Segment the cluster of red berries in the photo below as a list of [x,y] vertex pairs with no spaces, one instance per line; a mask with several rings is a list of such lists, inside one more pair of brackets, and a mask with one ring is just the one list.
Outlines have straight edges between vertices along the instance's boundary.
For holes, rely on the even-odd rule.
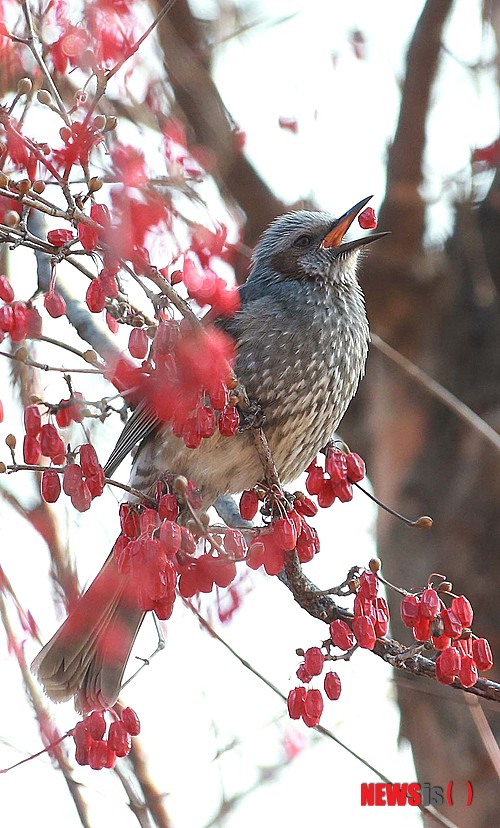
[[[72,462],[67,464],[63,472],[62,489],[70,497],[73,507],[82,512],[87,511],[90,507],[92,500],[102,494],[105,483],[104,471],[98,460],[95,450],[91,444],[83,444],[79,450],[79,457],[80,463]],[[59,498],[61,491],[60,474],[53,469],[49,468],[42,472],[41,489],[42,497],[46,502],[53,503]],[[63,462],[67,458],[63,457],[59,462]]]
[[136,713],[132,708],[128,707],[122,710],[119,718],[110,723],[107,735],[105,738],[107,725],[104,711],[95,711],[73,727],[72,734],[76,748],[75,757],[78,764],[83,766],[88,765],[93,769],[113,768],[116,763],[116,759],[127,756],[131,749],[131,737],[140,734],[140,723]]
[[[448,609],[437,590],[429,586],[419,594],[406,594],[401,603],[401,615],[403,622],[407,627],[412,628],[415,639],[420,642],[429,642],[439,653],[436,663],[436,677],[442,684],[452,684],[457,677],[463,687],[472,687],[478,680],[478,670],[489,670],[494,663],[488,641],[483,638],[474,638],[470,630],[473,619],[473,609],[465,595],[454,596]],[[441,585],[440,592],[449,594],[448,581]]]
[[[204,266],[202,271],[190,257],[185,256],[182,277],[190,298],[197,302],[200,306],[210,305],[218,315],[232,316],[238,309],[240,304],[238,291],[234,288],[228,288],[226,281],[215,273],[210,267]],[[198,245],[198,250],[203,254],[203,245]]]
[[[353,585],[357,590],[354,602],[354,617],[352,621],[352,629],[344,620],[338,619],[330,623],[330,638],[324,642],[322,648],[312,647],[305,651],[297,651],[305,656],[296,673],[298,679],[305,685],[309,684],[313,678],[322,674],[325,662],[336,658],[331,652],[332,648],[338,648],[345,654],[356,646],[368,649],[374,649],[376,638],[386,635],[389,621],[389,611],[386,600],[378,594],[378,580],[374,573],[365,571]],[[288,711],[292,719],[302,719],[307,726],[314,727],[319,723],[324,705],[322,693],[319,689],[302,687],[291,689],[288,698]],[[324,693],[329,700],[337,700],[341,692],[341,682],[337,673],[329,670],[324,677]]]
[[5,303],[0,309],[0,343],[5,335],[9,335],[13,342],[19,342],[28,337],[34,338],[40,335],[42,321],[40,315],[37,310],[26,303],[22,301],[14,301],[14,292],[11,284],[5,275],[0,275],[0,299]]
[[342,502],[352,501],[353,493],[353,484],[363,479],[366,471],[364,462],[360,456],[353,452],[345,452],[330,444],[326,449],[324,469],[314,460],[306,470],[307,474],[306,487],[309,494],[317,496],[319,506],[325,508],[330,507],[337,498]]
[[23,455],[25,463],[32,465],[37,464],[41,456],[49,458],[57,465],[65,463],[66,451],[64,443],[56,427],[51,423],[42,424],[40,411],[37,405],[33,404],[26,407],[24,411],[24,424],[26,432],[23,443]]

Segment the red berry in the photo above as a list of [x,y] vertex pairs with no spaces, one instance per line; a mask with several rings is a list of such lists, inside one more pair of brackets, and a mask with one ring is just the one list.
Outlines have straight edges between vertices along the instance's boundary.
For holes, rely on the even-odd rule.
[[94,447],[90,444],[83,444],[80,448],[80,465],[85,476],[92,476],[98,474],[102,468],[100,464]]
[[388,630],[390,614],[387,602],[383,597],[379,596],[374,599],[375,618],[374,625],[377,637],[382,637],[386,635]]
[[0,308],[0,330],[5,333],[9,333],[12,331],[14,324],[14,315],[12,307],[9,305]]
[[334,483],[339,483],[347,478],[347,466],[346,455],[341,451],[335,448],[331,448],[327,451],[325,463],[325,469]]
[[228,529],[225,534],[224,539],[224,547],[226,552],[236,560],[242,560],[245,556],[247,552],[247,544],[245,538],[239,530],[235,529]]
[[414,626],[419,616],[419,600],[417,596],[413,595],[407,595],[402,599],[401,606],[401,618],[406,627],[410,628]]
[[139,734],[141,728],[139,719],[135,711],[132,708],[128,707],[122,710],[121,715],[121,719],[126,729],[131,736],[135,736]]
[[257,512],[259,504],[259,500],[257,495],[254,490],[244,490],[241,496],[239,506],[241,517],[245,520],[251,521],[255,516]]
[[331,622],[329,627],[331,640],[333,645],[339,647],[341,650],[346,651],[350,649],[355,643],[355,639],[351,629],[345,621],[338,619],[332,622]]
[[453,646],[441,652],[436,661],[436,676],[441,683],[448,684],[453,683],[454,678],[459,675],[461,664],[461,656],[457,648]]
[[443,609],[441,613],[441,618],[443,622],[444,629],[444,633],[453,639],[457,639],[461,636],[463,629],[462,623],[454,612],[450,609]]
[[327,696],[330,700],[336,700],[339,698],[341,691],[341,683],[340,678],[336,672],[328,672],[325,676],[324,682],[324,686],[325,692]]
[[89,748],[92,743],[93,739],[89,731],[88,724],[86,720],[77,722],[77,723],[73,729],[72,734],[76,747],[83,748]]
[[[336,492],[336,484],[334,484],[332,480],[326,478],[323,479],[319,490],[317,494],[318,498],[318,503],[321,508],[329,508],[333,503],[337,495]],[[306,489],[307,487],[309,492],[310,490],[307,486],[307,480],[306,482]]]
[[308,672],[306,668],[304,663],[302,663],[297,670],[296,673],[298,679],[305,684],[309,683],[311,681],[312,677]]
[[301,516],[308,517],[312,517],[316,515],[318,511],[318,507],[316,505],[311,499],[304,495],[302,495],[299,497],[297,496],[295,500],[295,509]]
[[377,218],[374,209],[370,207],[368,207],[359,214],[358,219],[359,224],[362,229],[373,229],[377,227]]
[[81,484],[83,479],[83,473],[81,467],[75,463],[69,465],[64,469],[63,478],[63,490],[67,495],[71,496]]
[[219,430],[222,435],[228,437],[234,436],[238,430],[239,422],[239,415],[237,409],[233,406],[227,405],[221,413],[219,419]]
[[306,670],[309,675],[314,676],[320,675],[323,669],[325,657],[320,648],[316,647],[311,647],[305,652],[304,661],[304,665]]
[[197,410],[196,415],[196,419],[199,431],[202,438],[210,438],[215,432],[217,426],[214,408],[207,406],[200,406]]
[[432,642],[435,649],[440,650],[444,650],[448,648],[451,644],[451,638],[444,633],[439,636],[432,636]]
[[312,689],[306,690],[306,694],[304,704],[304,713],[309,719],[314,720],[314,724],[308,724],[308,726],[314,726],[319,723],[320,718],[323,711],[324,704],[321,692],[317,689]]
[[24,411],[24,422],[26,433],[31,436],[37,437],[40,431],[41,425],[41,416],[37,405],[28,405]]
[[51,458],[59,454],[64,453],[64,445],[55,426],[49,423],[42,426],[40,430],[40,439],[41,451],[44,456]]
[[121,529],[124,535],[128,538],[134,538],[138,536],[140,532],[140,516],[137,510],[127,503],[121,503],[119,509],[119,514]]
[[129,338],[128,346],[131,356],[138,359],[143,359],[146,357],[148,350],[148,339],[146,331],[141,328],[133,328],[130,333]]
[[65,243],[75,238],[72,231],[68,229],[56,229],[48,232],[47,235],[47,239],[49,243],[57,247],[61,246]]
[[300,719],[305,709],[305,701],[307,690],[303,687],[299,687],[290,691],[287,701],[288,710],[290,718],[296,720]]
[[454,613],[461,623],[463,627],[470,628],[473,620],[473,609],[468,599],[463,595],[453,598],[450,609]]
[[367,571],[363,571],[360,576],[359,580],[360,586],[358,591],[358,595],[363,598],[368,598],[373,599],[377,596],[378,586],[378,580],[375,574]]
[[364,615],[354,617],[353,622],[353,632],[356,638],[358,645],[362,648],[373,650],[376,642],[376,635],[374,626],[372,620],[368,617]]
[[56,318],[63,316],[66,310],[66,304],[62,296],[57,291],[53,290],[45,294],[44,299],[44,306],[51,317]]
[[166,554],[172,556],[176,554],[181,547],[182,539],[182,534],[181,527],[175,522],[168,520],[164,520],[161,525],[160,530],[160,542]]
[[106,723],[103,711],[93,711],[85,721],[90,734],[94,740],[99,740],[103,738],[106,730]]
[[353,489],[352,484],[349,480],[345,479],[333,484],[335,495],[343,503],[351,501],[353,498]]
[[256,570],[263,565],[266,554],[266,550],[264,544],[260,541],[252,541],[248,549],[247,566],[254,570]]
[[424,590],[420,598],[419,613],[422,618],[430,619],[431,620],[436,618],[439,612],[441,604],[438,593],[432,587]]
[[458,676],[463,687],[468,688],[474,686],[478,679],[478,671],[473,656],[467,654],[462,656],[460,670]]
[[42,497],[46,502],[51,503],[56,502],[60,495],[61,491],[61,484],[59,474],[52,469],[45,469],[42,475],[41,486],[41,493]]
[[119,757],[123,757],[127,756],[131,748],[131,737],[122,721],[115,721],[110,725],[108,739],[109,748]]
[[25,463],[29,465],[34,465],[38,463],[41,453],[40,443],[38,439],[27,434],[24,438],[23,445],[23,455]]
[[322,468],[315,464],[310,467],[306,481],[306,488],[309,494],[314,495],[318,495],[322,489],[324,479],[324,473]]
[[12,287],[9,281],[5,275],[0,275],[0,299],[8,304],[14,300],[14,292]]
[[90,747],[77,747],[75,753],[75,759],[77,763],[81,766],[85,766],[89,764],[89,755]]
[[286,517],[277,520],[274,524],[273,536],[275,541],[279,548],[285,551],[291,551],[295,548],[297,540],[297,531],[293,522],[290,518]]
[[430,620],[419,616],[416,620],[413,629],[413,634],[416,640],[422,642],[427,641],[431,638],[431,633]]
[[86,303],[91,312],[97,313],[102,311],[105,307],[106,297],[99,280],[94,278],[89,285],[86,294]]
[[364,461],[357,453],[350,452],[346,456],[347,477],[352,483],[356,483],[360,481],[365,477],[366,469]]
[[479,671],[485,671],[491,669],[493,662],[493,658],[489,642],[483,638],[473,639],[472,648],[473,658]]
[[192,415],[184,424],[182,431],[182,437],[186,446],[189,448],[194,449],[198,448],[201,444],[202,438],[198,424],[196,419]]
[[89,749],[88,762],[91,768],[95,770],[99,770],[107,766],[108,758],[108,746],[107,742],[103,740],[94,741]]
[[74,508],[81,512],[87,511],[90,507],[92,499],[89,487],[85,481],[82,481],[71,495],[71,501]]
[[165,494],[160,499],[158,506],[158,513],[160,520],[169,520],[174,521],[177,517],[179,513],[179,507],[175,495],[171,494]]

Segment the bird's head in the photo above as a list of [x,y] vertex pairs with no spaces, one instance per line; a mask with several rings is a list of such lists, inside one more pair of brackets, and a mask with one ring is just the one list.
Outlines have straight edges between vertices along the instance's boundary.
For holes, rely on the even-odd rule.
[[336,283],[351,281],[355,278],[357,260],[360,248],[387,234],[376,233],[352,240],[344,241],[344,237],[355,218],[363,209],[372,196],[369,196],[356,204],[340,217],[336,218],[329,213],[317,211],[297,211],[288,213],[276,218],[262,236],[254,252],[252,278],[279,280],[288,279],[320,280]]

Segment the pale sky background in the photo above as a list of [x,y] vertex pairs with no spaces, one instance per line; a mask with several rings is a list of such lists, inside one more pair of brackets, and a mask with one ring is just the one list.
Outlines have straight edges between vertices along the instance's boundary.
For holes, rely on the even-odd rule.
[[[310,196],[326,209],[339,213],[372,192],[376,208],[384,193],[384,154],[395,125],[405,46],[424,3],[420,2],[313,0],[255,0],[249,19],[264,20],[297,12],[293,20],[275,27],[261,26],[219,48],[214,74],[227,108],[247,134],[247,153],[280,197],[288,201]],[[137,709],[143,725],[142,741],[151,763],[153,780],[166,795],[174,826],[204,828],[216,811],[222,790],[229,797],[254,787],[257,768],[276,765],[284,756],[283,738],[296,738],[304,750],[275,777],[247,796],[223,824],[238,828],[274,822],[290,826],[327,825],[350,818],[360,825],[409,827],[422,824],[414,809],[360,809],[359,783],[378,780],[336,744],[289,720],[280,700],[197,627],[194,617],[179,604],[167,626],[167,647],[123,693],[123,700]],[[440,244],[450,225],[450,198],[471,186],[468,163],[471,147],[486,144],[498,137],[498,116],[491,75],[471,81],[470,74],[456,61],[446,56],[434,95],[427,156],[425,193],[436,203],[429,211],[429,241]],[[348,664],[338,665],[344,688],[339,702],[326,704],[322,723],[396,782],[415,780],[408,746],[397,747],[398,719],[388,667],[363,651]],[[289,593],[274,579],[252,575],[255,586],[232,623],[219,631],[244,657],[285,692],[295,685],[296,647],[319,645],[327,630],[294,605]],[[0,794],[5,825],[50,824],[51,828],[71,828],[80,824],[63,780],[44,756],[0,778]],[[350,565],[367,563],[374,551],[370,533],[375,515],[368,501],[358,494],[352,504],[338,504],[318,517],[323,552],[307,566],[307,575],[324,588],[341,581]],[[46,640],[56,627],[47,580],[48,556],[35,533],[0,500],[0,521],[6,538],[1,561],[23,604],[32,611]],[[66,526],[83,584],[93,576],[117,534],[116,494],[107,491],[84,516],[66,511],[64,498],[55,506],[62,525]],[[0,722],[0,768],[40,748],[39,734],[24,700],[16,663],[2,648],[0,656],[3,689]],[[127,807],[122,787],[111,773],[75,769],[90,804],[93,828],[138,825]],[[492,39],[480,30],[479,0],[458,0],[444,41],[460,61],[473,62],[492,53]],[[367,40],[367,60],[355,60],[347,36],[354,27],[363,30]],[[144,657],[155,648],[153,622],[147,621],[135,650]],[[115,435],[116,423],[95,431],[98,450],[105,458]],[[62,730],[73,727],[75,716],[70,704],[52,708]],[[61,381],[50,376],[41,378],[47,398],[55,399],[64,392]],[[26,496],[33,481],[21,473],[9,479],[14,490]],[[7,409],[0,439],[11,430],[21,436],[20,421]],[[299,130],[297,136],[278,128],[279,116],[297,117]],[[30,261],[19,258],[17,286],[21,295]],[[193,6],[208,14],[216,5],[199,1]],[[216,760],[215,755],[235,740],[236,746]],[[64,322],[55,320],[53,336],[64,330]],[[30,642],[27,648],[30,661],[37,649]],[[6,381],[5,364],[0,364],[3,388]],[[339,56],[334,69],[331,54]]]

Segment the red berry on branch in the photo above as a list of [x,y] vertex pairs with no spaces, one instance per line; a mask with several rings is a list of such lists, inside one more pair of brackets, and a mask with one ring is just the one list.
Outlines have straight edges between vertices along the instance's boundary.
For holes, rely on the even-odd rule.
[[463,630],[463,625],[455,613],[450,609],[443,609],[441,613],[441,618],[443,622],[444,629],[444,633],[453,639],[459,639]]
[[73,494],[81,484],[83,480],[83,473],[80,465],[73,463],[65,467],[63,474],[63,490],[69,497]]
[[36,465],[40,459],[41,451],[39,439],[28,434],[24,437],[23,446],[23,452],[24,462],[29,465]]
[[335,448],[329,448],[326,455],[325,465],[325,469],[334,483],[339,483],[347,478],[347,464],[346,455],[341,451]]
[[127,707],[122,710],[121,715],[121,719],[127,731],[131,736],[135,736],[139,734],[141,728],[139,719],[135,711],[131,707]]
[[219,419],[219,430],[222,435],[227,437],[231,437],[235,435],[238,429],[239,423],[239,415],[237,409],[233,406],[227,405],[221,413]]
[[434,648],[441,651],[447,649],[451,644],[451,638],[444,633],[439,636],[432,636],[432,641]]
[[89,748],[92,743],[93,739],[90,733],[88,726],[87,720],[79,721],[72,730],[72,734],[76,747],[85,748]]
[[320,675],[323,669],[325,657],[320,648],[316,647],[312,647],[305,651],[304,662],[305,670],[312,676]]
[[119,757],[123,757],[127,756],[131,748],[131,737],[122,721],[115,721],[110,725],[108,739],[109,748]]
[[456,616],[464,627],[469,628],[471,627],[473,619],[473,609],[468,599],[463,595],[453,598],[450,609]]
[[199,431],[202,438],[210,438],[215,433],[217,425],[214,409],[208,406],[201,406],[197,409],[196,416],[196,420]]
[[256,515],[259,505],[259,500],[255,490],[245,490],[241,496],[239,506],[241,517],[245,520],[251,521]]
[[288,710],[290,718],[296,720],[300,719],[305,709],[305,701],[307,690],[303,687],[299,687],[290,691],[287,701]]
[[96,313],[100,312],[104,309],[106,301],[106,297],[99,280],[95,279],[90,282],[86,292],[86,302],[88,307],[91,312]]
[[124,535],[128,538],[134,538],[138,536],[140,532],[140,516],[137,510],[127,503],[121,503],[119,509],[119,514],[121,529]]
[[86,720],[87,729],[94,740],[99,740],[103,738],[106,730],[106,725],[104,713],[103,711],[93,711]]
[[169,493],[162,496],[160,499],[158,506],[158,513],[160,520],[167,520],[174,521],[177,517],[179,513],[179,507],[175,495]]
[[368,207],[358,215],[358,220],[359,224],[362,229],[373,229],[377,227],[377,219],[376,214],[373,208]]
[[13,342],[18,342],[26,338],[28,329],[27,318],[27,308],[24,302],[14,302],[11,306],[6,306],[2,310],[6,311],[8,307],[10,307],[12,311],[12,326],[9,332]]
[[161,525],[160,530],[160,542],[166,554],[172,556],[178,552],[181,547],[182,537],[181,527],[176,523],[170,520],[164,520]]
[[308,672],[306,668],[304,663],[302,663],[297,670],[296,673],[298,679],[305,684],[309,683],[311,681],[312,677]]
[[478,671],[473,656],[466,654],[462,656],[460,670],[458,674],[459,679],[463,687],[469,688],[475,685],[478,679]]
[[318,507],[316,505],[311,499],[304,495],[300,495],[300,497],[297,496],[295,500],[295,510],[301,515],[305,517],[312,517],[316,515],[318,511]]
[[358,592],[359,597],[373,599],[377,596],[378,588],[378,580],[375,574],[364,570],[359,577],[359,584],[360,584]]
[[75,238],[73,232],[68,229],[57,229],[47,232],[47,239],[49,243],[57,247],[60,247],[67,242]]
[[41,493],[42,497],[46,502],[51,503],[56,502],[60,495],[61,491],[61,483],[58,473],[51,469],[45,469],[42,475],[41,486]]
[[493,662],[493,658],[489,642],[483,638],[474,639],[472,643],[472,652],[474,660],[479,671],[486,671],[492,668]]
[[373,650],[376,642],[376,634],[373,622],[370,618],[364,615],[354,617],[353,622],[353,632],[356,638],[358,645],[362,648]]
[[333,645],[339,647],[341,650],[346,651],[350,649],[355,643],[355,639],[352,631],[347,623],[342,620],[338,619],[330,623],[329,630],[331,639]]
[[345,503],[351,501],[353,497],[353,490],[351,482],[345,479],[338,482],[340,483],[333,484],[335,494],[341,502]]
[[386,635],[388,630],[390,614],[387,602],[382,596],[378,596],[374,600],[375,617],[374,624],[375,630],[377,637],[382,637]]
[[320,691],[317,689],[313,688],[306,691],[306,694],[304,704],[304,712],[303,719],[308,726],[316,726],[319,722],[324,706],[323,698]]
[[32,437],[36,437],[39,435],[41,426],[41,417],[39,409],[37,405],[28,405],[24,411],[24,422],[26,433]]
[[441,683],[447,684],[451,684],[456,677],[458,677],[460,671],[462,658],[460,652],[453,646],[441,652],[436,661],[436,676]]
[[130,333],[129,337],[128,348],[131,356],[137,359],[143,359],[146,357],[148,350],[148,339],[146,331],[141,328],[133,328]]
[[14,291],[10,282],[5,275],[0,275],[0,299],[8,304],[14,300]]
[[431,622],[429,619],[423,618],[420,615],[416,620],[413,629],[413,634],[416,640],[420,642],[424,642],[429,640],[431,636]]
[[247,544],[245,538],[239,530],[235,529],[228,529],[225,534],[224,539],[224,547],[227,554],[237,560],[241,560],[245,557],[247,550]]
[[341,693],[341,683],[340,678],[337,673],[332,671],[333,672],[329,672],[325,675],[324,684],[325,693],[330,700],[337,700]]
[[76,489],[71,495],[71,500],[72,504],[78,511],[82,512],[86,511],[90,508],[92,497],[90,490],[86,482],[82,481]]
[[107,742],[103,740],[94,741],[89,749],[88,762],[91,768],[95,770],[99,770],[107,766],[108,758],[108,747]]
[[[331,480],[326,478],[322,480],[321,485],[317,494],[318,499],[318,503],[321,508],[329,508],[333,503],[337,495],[336,492],[336,484]],[[306,480],[306,487],[310,493],[314,493],[308,488]]]
[[64,444],[56,428],[53,424],[49,423],[42,426],[40,430],[40,444],[42,454],[47,457],[52,458],[65,453]]
[[292,520],[288,517],[279,519],[274,523],[273,537],[279,548],[285,551],[291,551],[295,548],[297,540],[297,530]]
[[424,590],[420,598],[419,613],[421,617],[431,620],[436,618],[439,612],[441,604],[438,593],[432,587]]
[[309,494],[314,495],[318,495],[323,487],[324,477],[323,469],[314,463],[309,467],[306,482],[306,488]]
[[97,454],[94,448],[91,444],[83,444],[80,448],[80,463],[83,473],[87,476],[92,476],[98,474],[102,469],[102,468],[98,460]]
[[419,617],[419,600],[417,596],[413,595],[407,595],[402,599],[401,606],[401,618],[406,627],[412,628]]
[[62,296],[57,291],[53,290],[45,294],[44,299],[44,306],[51,317],[58,318],[64,315],[66,310],[66,304]]
[[256,570],[263,565],[266,554],[266,550],[264,544],[260,541],[252,541],[249,547],[247,559],[246,563],[249,568]]
[[364,460],[356,453],[351,452],[346,455],[347,477],[353,483],[359,482],[365,477],[366,471]]

